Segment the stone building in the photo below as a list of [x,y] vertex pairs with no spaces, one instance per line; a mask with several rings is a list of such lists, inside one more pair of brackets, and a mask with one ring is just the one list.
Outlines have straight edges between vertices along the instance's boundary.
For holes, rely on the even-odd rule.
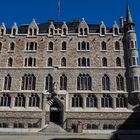
[[120,26],[115,22],[112,27],[107,27],[102,21],[99,25],[91,24],[87,24],[84,19],[67,23],[57,22],[50,20],[46,23],[38,25],[34,19],[30,25],[22,25],[18,27],[15,22],[11,29],[6,29],[4,22],[0,27],[0,127],[5,129],[10,128],[42,128],[50,122],[53,122],[68,130],[76,130],[79,123],[81,125],[83,130],[96,129],[117,129],[134,113],[134,117],[121,129],[132,129],[131,125],[134,129],[138,129],[138,123],[140,123],[139,112],[138,96],[140,88],[140,71],[138,63],[138,50],[137,48],[135,26],[128,5],[126,21],[120,16]]

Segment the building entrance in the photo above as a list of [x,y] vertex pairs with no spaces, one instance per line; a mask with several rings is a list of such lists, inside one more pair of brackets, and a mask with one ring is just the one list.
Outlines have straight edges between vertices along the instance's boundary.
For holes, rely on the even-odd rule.
[[61,125],[63,121],[63,110],[61,106],[56,102],[54,100],[54,102],[50,107],[50,121],[57,124]]

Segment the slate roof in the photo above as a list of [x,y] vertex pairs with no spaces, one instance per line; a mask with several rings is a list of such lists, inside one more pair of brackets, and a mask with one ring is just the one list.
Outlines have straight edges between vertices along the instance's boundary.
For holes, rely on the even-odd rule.
[[[63,24],[64,24],[63,22],[59,22],[51,20],[47,20],[49,21],[45,23],[38,24],[39,29],[39,33],[48,33],[49,27],[52,21],[53,21],[53,23],[55,27],[55,29],[59,28],[61,29]],[[81,21],[79,20],[75,20],[72,22],[67,22],[66,24],[68,27],[68,32],[71,33],[78,33],[78,28]],[[99,33],[100,31],[100,24],[88,24],[89,29],[89,33]],[[30,24],[25,24],[27,25],[22,25],[18,27],[18,33],[21,34],[27,34],[28,32],[28,28]],[[106,27],[106,31],[107,33],[111,33],[113,32],[113,28]],[[11,29],[6,29],[6,33],[9,34],[11,33]]]

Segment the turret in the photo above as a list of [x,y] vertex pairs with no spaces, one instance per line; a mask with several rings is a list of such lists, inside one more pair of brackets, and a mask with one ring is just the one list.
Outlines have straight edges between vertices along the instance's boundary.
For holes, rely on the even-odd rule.
[[124,23],[125,41],[124,43],[125,47],[126,59],[127,63],[126,63],[128,78],[129,84],[128,82],[129,87],[128,91],[131,93],[136,93],[132,95],[134,95],[134,96],[138,94],[139,92],[140,94],[139,73],[140,71],[139,70],[138,53],[137,42],[135,28],[135,24],[134,24],[130,9],[128,4],[127,3],[126,20]]

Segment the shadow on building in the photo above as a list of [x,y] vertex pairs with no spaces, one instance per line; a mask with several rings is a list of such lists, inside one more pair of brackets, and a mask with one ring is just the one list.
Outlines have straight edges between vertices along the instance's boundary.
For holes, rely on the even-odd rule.
[[133,97],[134,100],[131,100],[132,97],[129,96],[130,100],[129,98],[128,101],[132,106],[136,106],[133,109],[133,110],[132,114],[128,117],[124,123],[118,126],[117,130],[115,131],[113,135],[110,139],[111,140],[140,140],[140,103],[138,99]]
[[[86,138],[55,138],[50,140],[94,140],[92,139],[88,138],[90,139]],[[98,140],[100,140],[99,138]]]

